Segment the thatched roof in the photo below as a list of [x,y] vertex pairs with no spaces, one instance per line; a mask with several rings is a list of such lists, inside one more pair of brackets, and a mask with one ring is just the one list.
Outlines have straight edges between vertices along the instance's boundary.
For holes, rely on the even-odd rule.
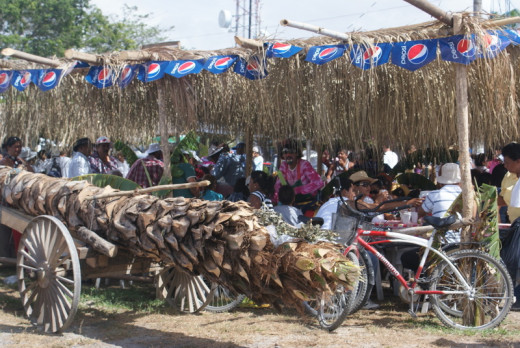
[[[347,55],[321,66],[305,62],[305,50],[290,59],[269,59],[269,75],[263,80],[252,81],[230,71],[216,76],[206,71],[178,79],[167,75],[158,81],[145,84],[136,80],[123,90],[117,87],[98,89],[84,81],[86,70],[67,75],[56,89],[44,93],[33,86],[22,93],[12,88],[2,95],[5,103],[0,104],[2,115],[1,135],[25,135],[28,140],[40,135],[70,143],[79,137],[88,136],[92,138],[103,134],[127,141],[147,140],[158,133],[158,88],[163,88],[167,108],[170,131],[178,134],[193,130],[216,130],[241,136],[249,126],[255,135],[262,135],[275,139],[297,136],[308,139],[317,144],[329,144],[336,141],[353,148],[362,148],[369,142],[377,146],[387,141],[396,148],[414,144],[419,147],[446,147],[456,143],[454,64],[438,59],[413,73],[388,63],[366,71],[352,65]],[[511,45],[494,59],[478,59],[469,65],[470,139],[471,144],[500,145],[519,138],[518,109],[519,78],[516,72],[520,62],[520,48]],[[351,33],[351,43],[392,42],[449,35],[449,28],[437,21],[415,26],[360,33]],[[148,60],[196,59],[225,54],[237,54],[245,58],[258,52],[252,48],[239,48],[215,51],[186,51],[176,48],[152,48],[145,50]],[[309,39],[289,41],[307,49],[312,46],[341,43],[323,36]],[[113,64],[124,64],[121,52],[97,56]],[[466,32],[479,33],[484,29],[477,23],[467,19],[465,26]]]

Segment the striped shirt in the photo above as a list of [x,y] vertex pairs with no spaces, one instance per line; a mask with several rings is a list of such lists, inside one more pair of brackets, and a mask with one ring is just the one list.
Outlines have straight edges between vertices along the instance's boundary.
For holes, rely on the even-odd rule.
[[445,185],[439,190],[431,191],[425,199],[422,205],[422,209],[427,213],[431,213],[434,217],[444,217],[447,211],[450,207],[453,202],[458,196],[462,191],[459,185]]
[[261,208],[259,209],[266,210],[273,210],[273,204],[271,200],[265,195],[261,192],[260,191],[256,191],[252,193],[251,194],[259,198],[261,202]]

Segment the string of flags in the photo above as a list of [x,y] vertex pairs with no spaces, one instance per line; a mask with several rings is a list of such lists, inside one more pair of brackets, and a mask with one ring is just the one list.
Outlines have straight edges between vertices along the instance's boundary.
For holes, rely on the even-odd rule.
[[[466,65],[481,57],[492,58],[511,44],[520,45],[520,31],[515,30],[489,31],[478,44],[474,34],[466,36],[458,35],[444,38],[391,43],[377,43],[371,46],[338,44],[309,47],[305,61],[319,65],[322,65],[341,57],[347,52],[353,65],[364,70],[372,69],[380,65],[390,63],[410,71],[414,71],[428,64],[437,58],[439,52],[442,60]],[[299,53],[304,48],[280,42],[264,44],[265,50],[263,56],[253,55],[247,60],[237,55],[221,55],[199,60],[155,61],[125,66],[117,69],[110,66],[91,66],[84,79],[99,89],[113,86],[126,87],[136,78],[143,83],[159,80],[166,74],[179,78],[191,74],[201,73],[202,69],[214,74],[220,74],[230,70],[251,80],[264,79],[268,74],[268,58],[289,58]],[[57,86],[61,78],[68,73],[60,69],[29,69],[25,70],[0,70],[0,93],[4,92],[11,86],[22,92],[32,83],[43,91],[51,90]],[[75,68],[90,67],[87,63],[77,62]]]

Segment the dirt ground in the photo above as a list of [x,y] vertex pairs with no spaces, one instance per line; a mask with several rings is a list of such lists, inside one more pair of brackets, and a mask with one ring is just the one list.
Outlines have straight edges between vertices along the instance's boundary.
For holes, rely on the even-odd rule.
[[82,302],[72,325],[62,334],[45,334],[33,327],[24,317],[18,291],[4,286],[0,288],[0,347],[201,347],[346,347],[350,346],[357,347],[520,347],[520,312],[511,312],[498,329],[468,333],[447,329],[441,325],[432,312],[420,315],[414,321],[407,312],[407,307],[397,298],[389,296],[377,310],[363,310],[348,318],[340,328],[331,333],[322,330],[315,319],[302,317],[295,311],[286,309],[279,313],[271,308],[240,308],[228,313],[179,314],[170,309],[160,314],[141,313],[127,310],[108,310]]

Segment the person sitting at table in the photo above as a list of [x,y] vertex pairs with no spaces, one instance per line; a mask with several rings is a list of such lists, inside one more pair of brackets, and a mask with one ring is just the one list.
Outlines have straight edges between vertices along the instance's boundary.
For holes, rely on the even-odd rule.
[[[439,170],[439,174],[437,177],[437,182],[440,186],[440,189],[432,191],[426,196],[424,202],[418,210],[419,218],[428,214],[437,217],[444,217],[452,204],[462,191],[461,186],[460,188],[461,177],[459,165],[455,163],[445,163]],[[447,244],[448,243],[456,243],[460,242],[460,232],[456,231],[447,231],[444,237]]]
[[293,226],[298,227],[301,222],[298,217],[303,214],[300,209],[296,208],[292,205],[294,201],[295,197],[294,189],[289,185],[285,185],[280,188],[278,197],[281,204],[274,207],[274,211],[280,214],[285,222]]
[[2,145],[2,149],[4,152],[4,157],[0,161],[0,165],[9,166],[7,167],[17,168],[19,167],[30,172],[34,172],[33,168],[23,159],[20,156],[22,149],[22,141],[19,137],[13,136],[6,139]]
[[270,198],[273,192],[274,183],[275,179],[271,176],[262,171],[253,171],[246,181],[250,194],[248,199],[248,203],[255,209],[269,210],[273,210],[273,204]]
[[[331,198],[321,206],[315,216],[323,219],[324,223],[321,227],[323,229],[332,229],[332,217],[334,213],[337,213],[338,209],[338,205],[341,204],[341,199],[339,195]],[[339,194],[342,196],[345,201],[352,201],[355,197],[354,187],[352,181],[344,176],[339,177],[340,190]]]

